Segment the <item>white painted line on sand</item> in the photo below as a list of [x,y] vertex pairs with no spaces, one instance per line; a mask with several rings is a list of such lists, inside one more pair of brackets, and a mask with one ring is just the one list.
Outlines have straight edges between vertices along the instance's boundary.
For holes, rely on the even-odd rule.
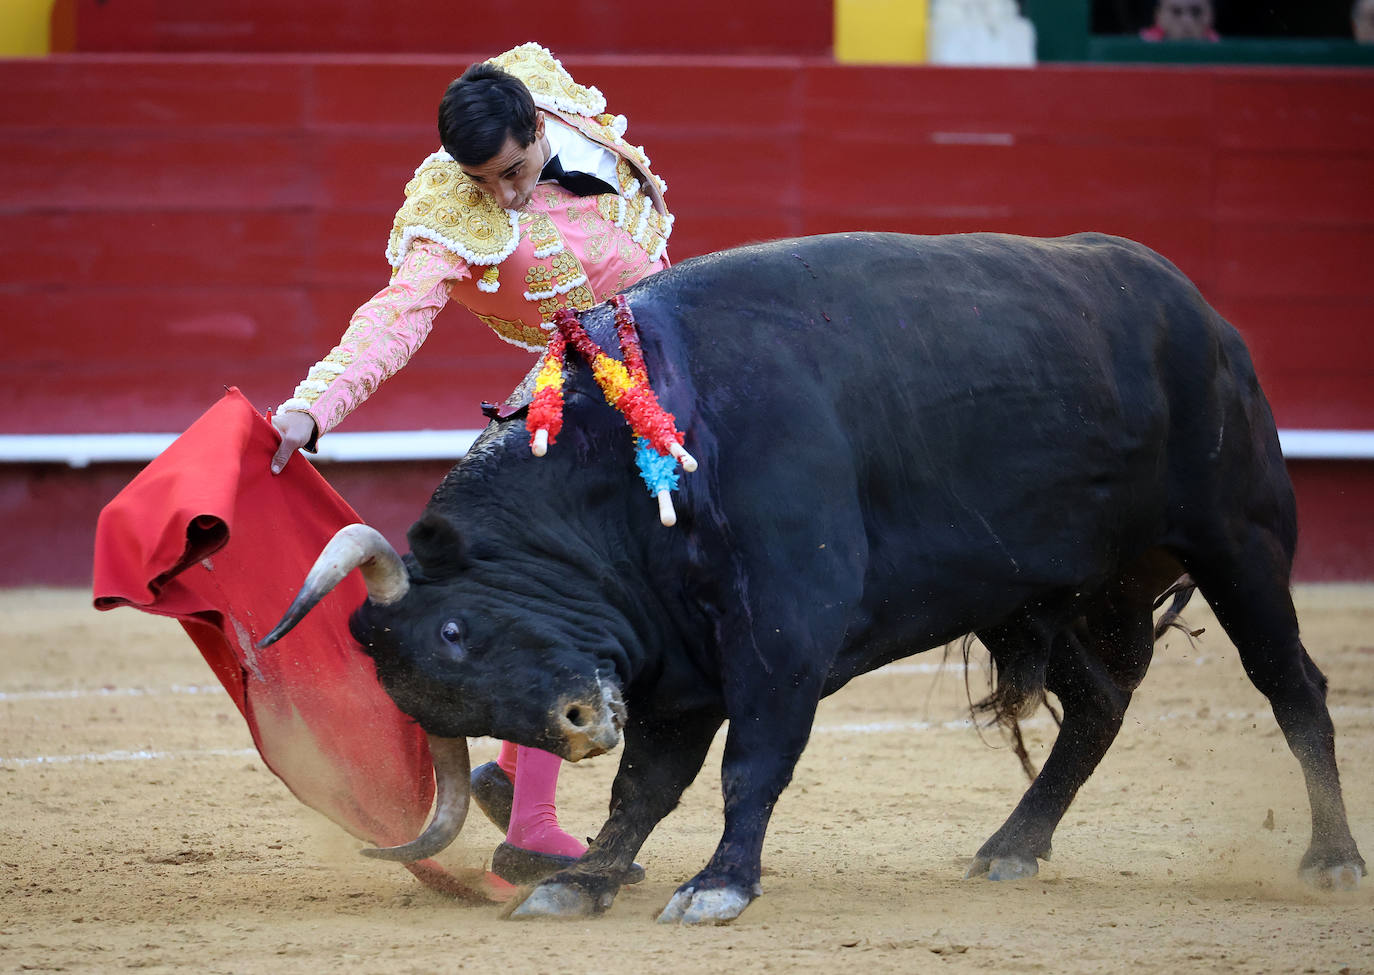
[[[813,734],[883,734],[938,730],[964,730],[976,728],[975,723],[969,717],[940,722],[914,721],[880,722],[853,724],[818,725],[813,728]],[[1194,710],[1161,712],[1146,716],[1135,716],[1128,709],[1124,721],[1125,725],[1143,726],[1149,724],[1162,724],[1188,720],[1241,722],[1246,721],[1267,721],[1274,727],[1272,714],[1266,710],[1234,710],[1223,712],[1199,714],[1199,708]],[[1328,708],[1332,718],[1357,718],[1374,717],[1374,706],[1338,706]],[[1052,720],[1045,714],[1019,721],[1022,729],[1034,729],[1052,726]]]
[[67,764],[170,760],[180,760],[211,757],[253,757],[258,754],[256,749],[201,749],[174,751],[136,750],[118,750],[112,752],[14,758],[0,758],[0,767],[22,767],[63,765]]
[[[252,757],[258,754],[255,749],[193,749],[176,751],[141,750],[49,756],[17,757],[0,757],[0,767],[13,769],[37,766],[51,766],[84,763],[175,760],[221,757]],[[937,722],[915,720],[909,721],[832,724],[816,725],[812,734],[898,734],[926,731],[970,730],[976,726],[969,718]],[[1200,716],[1197,710],[1161,712],[1147,717],[1133,718],[1128,711],[1126,723],[1137,726],[1153,723],[1169,723],[1185,720],[1234,722],[1272,720],[1272,716],[1266,711],[1235,710]],[[1374,717],[1374,706],[1337,706],[1329,709],[1333,718],[1359,718]],[[1021,721],[1021,728],[1033,729],[1051,726],[1051,720],[1045,715]]]
[[[0,692],[0,703],[38,701],[78,700],[89,698],[147,697],[171,695],[220,695],[226,693],[220,685],[173,685],[165,687],[142,687],[116,688],[112,687]],[[962,668],[962,658],[936,662],[896,663],[856,676],[853,681],[892,676],[931,675]],[[1173,661],[1194,666],[1199,666],[1212,661],[1205,655]],[[970,663],[971,669],[983,675],[989,670],[986,659],[972,659]],[[1167,661],[1156,659],[1154,667]]]
[[140,697],[145,696],[225,694],[221,685],[172,685],[160,688],[117,688],[109,687],[61,690],[0,692],[0,703],[7,702],[54,700],[73,700],[91,697]]

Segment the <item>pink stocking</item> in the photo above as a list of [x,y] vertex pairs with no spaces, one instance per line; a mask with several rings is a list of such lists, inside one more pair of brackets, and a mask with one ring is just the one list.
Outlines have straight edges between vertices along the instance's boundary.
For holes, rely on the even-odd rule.
[[496,761],[498,765],[513,782],[516,774],[518,747],[512,743],[503,741]]
[[[519,745],[511,817],[506,839],[509,844],[527,850],[580,857],[587,848],[559,826],[555,804],[557,780],[563,760],[552,753]],[[502,757],[507,746],[503,743]]]

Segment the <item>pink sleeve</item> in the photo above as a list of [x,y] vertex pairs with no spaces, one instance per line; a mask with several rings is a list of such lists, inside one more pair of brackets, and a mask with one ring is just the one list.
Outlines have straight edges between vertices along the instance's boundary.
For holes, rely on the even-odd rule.
[[356,311],[338,345],[312,368],[278,412],[297,411],[311,414],[321,435],[334,428],[376,390],[381,383],[405,365],[427,337],[436,314],[447,303],[451,283],[471,276],[466,261],[429,240],[417,239],[387,286]]

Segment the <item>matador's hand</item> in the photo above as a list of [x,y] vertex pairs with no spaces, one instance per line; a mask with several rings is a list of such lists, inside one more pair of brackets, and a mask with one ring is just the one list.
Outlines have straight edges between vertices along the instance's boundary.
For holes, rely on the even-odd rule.
[[294,452],[309,442],[315,436],[316,428],[314,418],[306,412],[289,411],[273,415],[272,424],[281,436],[281,442],[271,461],[272,474],[279,474]]

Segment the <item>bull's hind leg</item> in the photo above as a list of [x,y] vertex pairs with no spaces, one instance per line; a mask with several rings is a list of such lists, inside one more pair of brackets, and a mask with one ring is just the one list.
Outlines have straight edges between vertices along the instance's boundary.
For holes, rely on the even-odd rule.
[[1353,888],[1367,871],[1348,826],[1335,757],[1334,728],[1326,704],[1326,679],[1308,655],[1300,639],[1297,620],[1290,595],[1287,548],[1263,528],[1255,528],[1235,551],[1191,560],[1190,571],[1238,651],[1248,677],[1270,702],[1274,716],[1303,772],[1311,808],[1312,826],[1311,842],[1299,865],[1306,880],[1320,887]]
[[984,875],[993,880],[1017,879],[1038,873],[1038,859],[1049,859],[1054,831],[1078,791],[1097,766],[1119,732],[1127,705],[1147,668],[1152,654],[1151,602],[1138,582],[1123,582],[1095,602],[1083,618],[1047,633],[1044,621],[1028,620],[979,634],[996,658],[999,653],[1016,658],[1026,655],[1029,646],[1049,644],[1044,684],[1060,698],[1064,721],[1045,765],[1004,825],[979,848],[967,872],[968,877]]

